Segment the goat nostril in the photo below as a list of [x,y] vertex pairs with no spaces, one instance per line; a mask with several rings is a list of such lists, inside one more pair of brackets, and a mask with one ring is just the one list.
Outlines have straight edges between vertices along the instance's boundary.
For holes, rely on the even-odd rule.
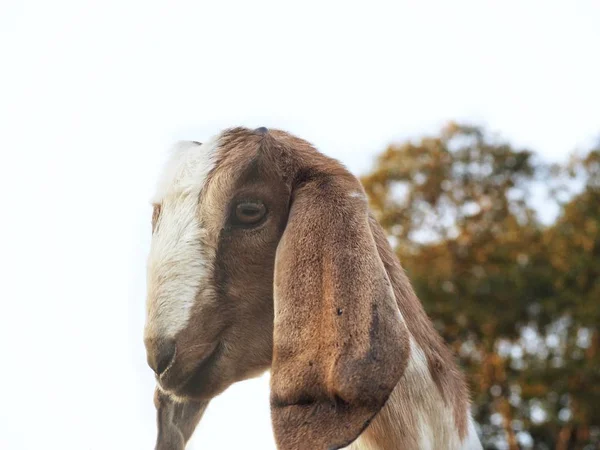
[[157,375],[160,375],[167,369],[174,357],[176,349],[176,345],[174,339],[162,339],[157,341],[152,347],[154,347],[148,353],[148,363],[149,365]]

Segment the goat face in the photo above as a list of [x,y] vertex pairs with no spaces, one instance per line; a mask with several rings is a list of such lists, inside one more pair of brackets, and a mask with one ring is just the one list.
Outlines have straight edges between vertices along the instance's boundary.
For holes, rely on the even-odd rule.
[[159,389],[180,400],[207,401],[237,381],[252,377],[272,366],[271,398],[275,436],[280,448],[341,448],[356,438],[383,405],[400,378],[407,362],[408,335],[372,234],[365,193],[357,180],[335,161],[320,154],[306,142],[280,131],[236,129],[228,130],[206,144],[182,143],[176,148],[160,182],[153,217],[153,236],[148,263],[148,294],[145,342],[150,366],[156,371]]
[[[258,374],[268,368],[272,358],[273,308],[272,292],[274,255],[285,221],[288,196],[284,194],[285,186],[272,179],[268,186],[256,171],[260,168],[246,164],[251,159],[252,145],[241,148],[225,147],[222,137],[202,145],[194,142],[180,143],[175,149],[165,169],[154,201],[153,234],[147,268],[148,291],[145,341],[149,363],[156,373],[159,387],[178,397],[208,399],[221,392],[232,383]],[[248,136],[257,148],[260,136]]]

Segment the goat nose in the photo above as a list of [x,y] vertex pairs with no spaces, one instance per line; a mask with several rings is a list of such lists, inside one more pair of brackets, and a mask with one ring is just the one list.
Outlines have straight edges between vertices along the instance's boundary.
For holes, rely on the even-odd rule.
[[161,375],[167,368],[170,364],[174,357],[176,349],[175,339],[164,338],[166,339],[152,340],[146,342],[147,352],[147,360],[148,364],[157,375]]

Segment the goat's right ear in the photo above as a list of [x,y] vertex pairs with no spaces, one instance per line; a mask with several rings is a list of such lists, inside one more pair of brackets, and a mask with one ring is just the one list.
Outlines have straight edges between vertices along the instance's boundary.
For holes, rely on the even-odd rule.
[[157,422],[158,432],[155,450],[184,450],[186,444],[190,438],[203,415],[209,402],[207,401],[190,401],[176,402],[157,388],[155,389],[154,401],[157,412]]
[[277,249],[275,265],[274,307],[274,349],[271,380],[271,404],[274,433],[279,450],[326,450],[344,448],[357,438],[383,406],[400,379],[408,361],[409,345],[408,331],[399,311],[391,285],[378,251],[370,225],[366,197],[358,181],[346,171],[346,175],[322,176],[305,182],[294,191],[287,225]]

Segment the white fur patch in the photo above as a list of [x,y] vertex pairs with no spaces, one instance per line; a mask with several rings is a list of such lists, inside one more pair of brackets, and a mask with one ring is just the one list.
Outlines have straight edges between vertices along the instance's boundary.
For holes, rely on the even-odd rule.
[[214,157],[219,144],[218,137],[202,145],[192,142],[180,142],[174,148],[172,154],[163,171],[153,203],[161,205],[161,211],[152,240],[147,266],[147,317],[145,333],[147,337],[173,337],[186,326],[196,297],[206,280],[209,262],[203,259],[202,244],[204,231],[199,224],[198,206],[199,196],[205,184],[207,176],[215,164]]
[[414,390],[415,399],[421,398],[414,406],[420,436],[419,449],[426,449],[435,450],[439,449],[458,450],[476,450],[481,448],[471,417],[468,418],[469,427],[467,437],[461,442],[457,430],[451,405],[445,404],[431,376],[426,356],[420,346],[411,338],[411,355],[405,376],[405,382],[411,384]]
[[417,343],[411,337],[410,342],[411,349],[409,363],[405,375],[406,383],[411,383],[414,390],[413,396],[422,400],[416,403],[413,407],[419,434],[419,449],[428,450],[433,450],[441,447],[435,445],[437,444],[449,444],[446,442],[436,442],[439,435],[444,434],[442,428],[447,428],[443,425],[454,427],[453,420],[451,424],[443,424],[453,417],[449,411],[440,411],[440,409],[446,409],[434,383],[431,377],[426,357],[423,351]]
[[472,418],[473,417],[469,417],[468,424],[468,430],[467,435],[462,444],[461,450],[482,450],[482,445],[476,431],[474,422]]

